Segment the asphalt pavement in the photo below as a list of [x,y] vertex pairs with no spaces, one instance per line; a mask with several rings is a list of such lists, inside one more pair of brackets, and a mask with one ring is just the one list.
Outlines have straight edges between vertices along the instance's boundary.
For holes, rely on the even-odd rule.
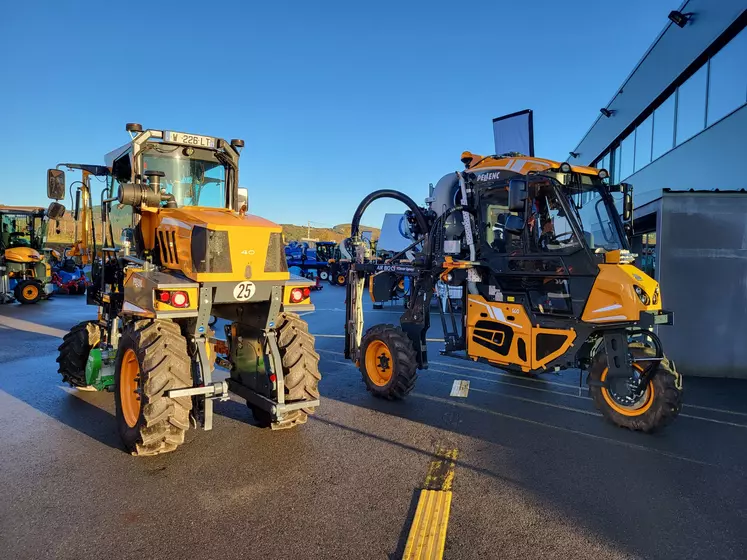
[[[96,316],[82,297],[61,296],[34,306],[0,306],[0,558],[209,558],[336,559],[401,557],[429,463],[439,447],[458,450],[444,559],[580,558],[747,559],[747,381],[685,378],[685,408],[675,423],[657,435],[634,434],[606,423],[596,411],[574,372],[533,378],[518,377],[487,366],[440,356],[438,342],[429,343],[431,369],[422,372],[412,395],[403,402],[379,401],[365,391],[358,370],[343,358],[344,289],[328,286],[313,295],[317,311],[306,316],[322,359],[322,405],[304,427],[275,433],[255,426],[247,406],[237,398],[217,404],[214,431],[189,430],[186,443],[174,453],[150,458],[134,458],[123,451],[115,429],[113,394],[78,392],[62,384],[54,361],[61,336],[75,323]],[[374,312],[368,305],[366,323],[397,323],[401,307],[393,305]],[[449,396],[455,380],[470,381],[467,398]],[[430,338],[440,335],[436,316]]]

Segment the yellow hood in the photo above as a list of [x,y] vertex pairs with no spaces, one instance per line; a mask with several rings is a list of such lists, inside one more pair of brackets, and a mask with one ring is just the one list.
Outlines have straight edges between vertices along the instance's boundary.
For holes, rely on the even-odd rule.
[[22,263],[34,263],[39,262],[43,259],[39,252],[32,248],[28,247],[17,247],[5,250],[4,256],[7,261]]

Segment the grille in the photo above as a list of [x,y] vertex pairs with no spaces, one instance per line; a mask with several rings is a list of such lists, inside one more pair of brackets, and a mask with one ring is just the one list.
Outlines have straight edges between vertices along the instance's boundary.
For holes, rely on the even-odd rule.
[[215,231],[199,226],[195,226],[192,231],[191,243],[192,263],[193,272],[204,273],[228,273],[232,272],[228,232],[224,231]]
[[161,260],[164,264],[179,264],[179,260],[177,252],[176,240],[174,231],[168,231],[158,230],[157,234],[160,246]]
[[284,246],[282,237],[282,233],[271,233],[270,236],[267,255],[264,270],[266,272],[287,272],[288,270],[287,262],[285,256]]

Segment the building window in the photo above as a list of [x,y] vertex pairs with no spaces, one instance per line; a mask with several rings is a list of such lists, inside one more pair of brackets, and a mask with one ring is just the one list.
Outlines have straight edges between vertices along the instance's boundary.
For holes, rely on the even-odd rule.
[[747,56],[747,30],[744,30],[716,54],[710,61],[708,95],[707,123],[708,127],[745,103],[747,96],[747,68],[745,68],[745,60]]
[[701,131],[705,125],[707,64],[699,70],[678,88],[677,101],[676,144],[679,145]]
[[635,134],[633,130],[621,143],[620,149],[621,148],[619,172],[619,180],[624,180],[634,173]]
[[612,162],[612,171],[611,169],[613,183],[618,183],[622,181],[622,178],[620,174],[621,154],[621,149],[619,145],[615,149],[613,153]]
[[656,159],[674,147],[675,100],[675,96],[673,93],[669,98],[660,105],[654,112],[653,131],[652,159]]
[[652,147],[653,118],[651,114],[636,128],[635,157],[635,172],[647,165],[651,162],[651,145]]

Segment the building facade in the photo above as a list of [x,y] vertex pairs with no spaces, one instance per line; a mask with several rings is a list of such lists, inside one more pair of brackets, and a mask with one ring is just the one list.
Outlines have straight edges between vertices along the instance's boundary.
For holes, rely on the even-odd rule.
[[668,352],[686,375],[747,377],[747,318],[747,213],[747,173],[739,172],[747,157],[747,0],[690,0],[683,3],[613,97],[571,155],[569,162],[609,169],[612,181],[632,183],[635,197],[633,251],[639,254],[638,264],[661,283],[665,306],[675,311],[675,326],[659,329]]

